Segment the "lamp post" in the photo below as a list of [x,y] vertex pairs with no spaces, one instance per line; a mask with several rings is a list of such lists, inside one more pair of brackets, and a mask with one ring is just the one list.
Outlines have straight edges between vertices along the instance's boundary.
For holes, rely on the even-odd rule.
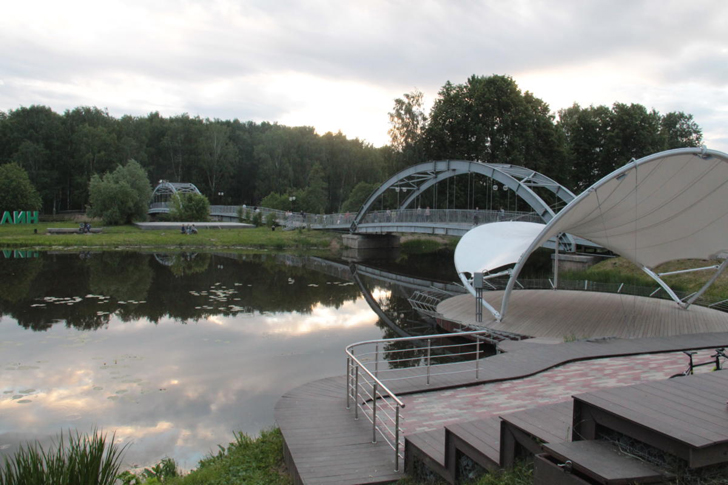
[[294,203],[296,199],[296,197],[294,196],[289,196],[288,199],[290,203],[291,210],[293,210]]
[[219,197],[221,202],[223,201],[224,192],[221,191],[217,193],[218,197]]

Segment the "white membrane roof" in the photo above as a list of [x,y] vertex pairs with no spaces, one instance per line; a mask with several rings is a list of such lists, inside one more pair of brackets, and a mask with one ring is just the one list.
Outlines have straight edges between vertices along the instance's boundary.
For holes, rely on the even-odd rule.
[[458,243],[454,255],[454,261],[457,272],[471,293],[474,291],[464,277],[465,272],[471,275],[477,272],[487,273],[503,266],[515,264],[533,241],[544,229],[545,225],[537,223],[514,221],[484,224],[476,227],[464,235]]
[[528,252],[538,247],[550,238],[560,233],[567,233],[593,241],[615,252],[639,265],[651,268],[668,261],[687,258],[710,259],[728,249],[728,155],[720,152],[695,148],[674,150],[659,153],[630,163],[596,183],[559,212],[546,228],[530,245]]

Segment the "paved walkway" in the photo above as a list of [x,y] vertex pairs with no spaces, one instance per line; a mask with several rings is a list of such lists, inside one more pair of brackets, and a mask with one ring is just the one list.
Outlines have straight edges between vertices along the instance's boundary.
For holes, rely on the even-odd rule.
[[[501,415],[532,408],[541,405],[567,401],[575,394],[666,379],[675,374],[683,371],[687,366],[688,359],[682,351],[676,353],[610,358],[572,363],[527,378],[425,393],[406,395],[402,399],[406,406],[403,413],[403,428],[405,435],[438,429],[450,424]],[[694,358],[696,363],[708,361],[714,350],[702,350]],[[713,366],[697,367],[696,372],[709,372]]]

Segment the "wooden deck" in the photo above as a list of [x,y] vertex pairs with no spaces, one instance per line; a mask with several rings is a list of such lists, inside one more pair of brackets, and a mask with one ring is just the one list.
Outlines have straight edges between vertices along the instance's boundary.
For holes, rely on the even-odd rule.
[[[371,444],[371,424],[364,416],[355,422],[352,410],[346,410],[345,377],[341,376],[316,381],[289,391],[278,402],[275,409],[275,419],[283,434],[286,445],[285,453],[289,469],[296,483],[315,484],[339,483],[348,484],[389,483],[402,477],[402,473],[395,473],[394,452],[381,438],[377,444]],[[613,339],[594,342],[573,342],[557,345],[542,345],[536,353],[526,346],[516,351],[481,359],[479,379],[475,379],[475,364],[472,362],[457,364],[468,373],[433,377],[428,387],[425,378],[407,379],[387,382],[394,393],[405,394],[525,377],[564,363],[595,358],[678,351],[685,349],[698,349],[728,346],[728,333],[707,333],[681,336],[631,340]],[[403,369],[398,371],[403,376],[420,370]]]
[[728,372],[717,372],[671,379],[664,381],[612,389],[574,396],[573,441],[596,439],[597,425],[628,435],[664,451],[675,455],[687,461],[690,467],[699,467],[725,462],[728,455],[728,410],[726,404],[728,397]]
[[[436,308],[445,320],[457,322],[477,328],[482,327],[526,336],[557,339],[562,340],[566,337],[584,338],[607,337],[634,338],[659,337],[697,333],[728,331],[728,313],[694,305],[687,310],[682,309],[673,301],[654,298],[586,291],[548,290],[517,290],[512,293],[508,311],[502,322],[497,322],[487,310],[483,309],[483,323],[475,321],[475,298],[470,295],[459,295],[443,301]],[[484,299],[499,310],[503,292],[484,292]]]

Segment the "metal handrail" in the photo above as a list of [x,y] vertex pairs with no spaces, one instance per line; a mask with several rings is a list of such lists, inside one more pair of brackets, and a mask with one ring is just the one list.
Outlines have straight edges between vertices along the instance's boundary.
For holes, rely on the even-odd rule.
[[[347,358],[346,408],[350,409],[353,400],[355,420],[359,420],[359,409],[372,424],[372,442],[377,443],[377,432],[395,451],[395,471],[399,471],[399,460],[404,458],[400,451],[402,436],[400,424],[402,419],[401,410],[405,408],[405,403],[383,382],[400,380],[404,378],[381,379],[378,373],[390,371],[394,369],[379,369],[380,362],[387,363],[392,361],[380,361],[380,345],[397,342],[408,342],[419,343],[427,350],[426,361],[426,374],[405,377],[426,377],[426,383],[430,384],[433,366],[440,368],[454,363],[432,364],[432,360],[444,356],[451,357],[467,355],[475,355],[475,380],[479,377],[479,358],[481,346],[481,336],[491,335],[491,332],[482,330],[456,333],[362,341],[347,346],[345,350]],[[474,337],[476,350],[472,351],[432,356],[433,350],[461,347],[472,344],[432,345],[432,341],[454,337]],[[374,358],[359,359],[364,356],[371,356],[373,352],[355,353],[355,349],[367,345],[375,345]],[[472,369],[445,372],[440,372],[433,375],[446,375],[472,371]],[[381,414],[385,415],[394,426],[390,426],[382,420]],[[419,358],[398,359],[395,361],[423,360]],[[387,409],[394,411],[394,419],[387,413]],[[369,386],[369,390],[360,384],[360,380]],[[373,366],[373,371],[366,365]],[[396,349],[391,352],[400,352]],[[379,410],[380,416],[376,415]]]

